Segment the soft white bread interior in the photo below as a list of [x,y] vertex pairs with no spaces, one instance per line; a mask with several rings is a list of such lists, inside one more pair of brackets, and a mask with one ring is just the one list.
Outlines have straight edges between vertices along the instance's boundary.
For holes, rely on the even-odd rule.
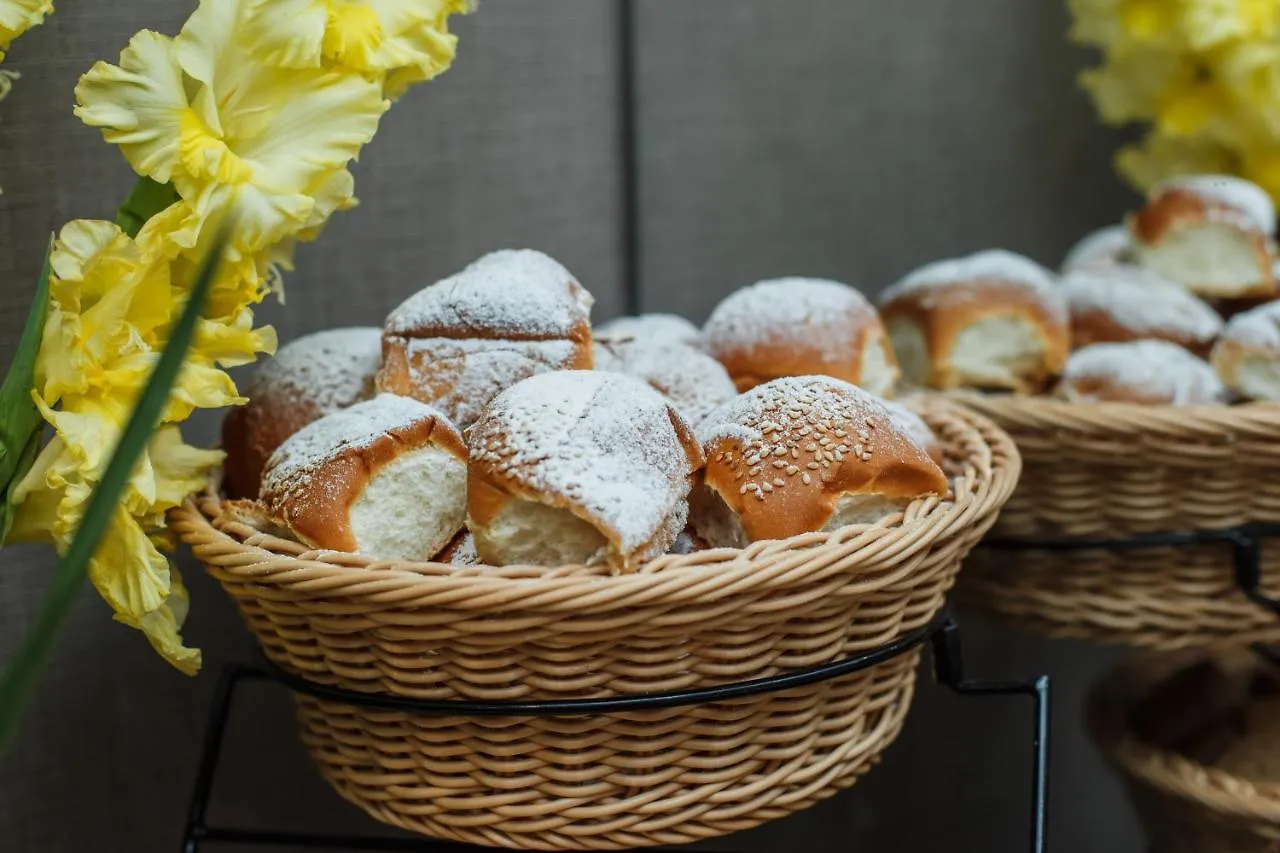
[[1058,390],[1060,396],[1075,402],[1119,402],[1155,405],[1195,405],[1224,402],[1226,389],[1210,365],[1182,347],[1162,340],[1141,340],[1121,343],[1101,343],[1088,346],[1074,352],[1069,359]]
[[722,365],[704,352],[682,344],[636,339],[620,339],[613,341],[596,341],[596,369],[623,373],[645,382],[669,399],[690,425],[695,427],[713,410],[737,395],[734,383]]
[[848,383],[827,377],[812,376],[778,379],[752,389],[713,412],[698,429],[707,461],[701,484],[691,500],[694,529],[713,547],[741,547],[751,542],[880,521],[923,496],[946,496],[949,487],[944,473],[925,451],[895,420],[878,398]]
[[1211,355],[1212,364],[1227,387],[1242,397],[1253,400],[1280,401],[1280,302],[1271,302],[1236,315],[1228,322]]
[[380,364],[381,330],[372,326],[327,330],[300,337],[285,345],[251,377],[243,389],[249,403],[228,413],[222,425],[222,448],[226,453],[223,486],[229,497],[257,497],[262,474],[269,457],[284,440],[308,424],[325,415],[374,396],[374,379]]
[[375,559],[427,560],[440,551],[462,528],[466,507],[466,454],[461,435],[438,410],[406,397],[381,395],[371,400],[329,415],[304,428],[282,444],[272,456],[263,478],[262,499],[272,517],[279,520],[298,540],[313,547],[358,553]]
[[1065,299],[1051,273],[1028,258],[1001,250],[989,250],[959,259],[936,262],[917,269],[881,293],[881,312],[905,378],[913,385],[947,390],[964,387],[1035,392],[1060,372],[1069,348],[1069,321]]
[[1275,210],[1267,194],[1252,183],[1231,176],[1201,175],[1169,180],[1153,189],[1145,206],[1128,220],[1140,264],[1208,298],[1237,298],[1264,295],[1276,292],[1275,257],[1271,239],[1275,228]]
[[848,285],[829,280],[795,277],[762,281],[728,295],[713,311],[702,332],[710,353],[724,365],[740,391],[775,378],[802,375],[827,375],[847,381],[879,395],[891,394],[898,375],[897,362],[878,314],[862,294]]
[[532,376],[500,394],[469,432],[468,525],[481,559],[492,565],[528,564],[545,566],[606,564],[618,571],[634,570],[641,562],[666,552],[684,527],[688,512],[687,498],[694,473],[702,466],[702,456],[691,429],[668,400],[644,382],[622,374],[596,371],[566,371]]
[[413,397],[441,408],[459,427],[469,426],[500,391],[533,374],[564,369],[588,369],[593,365],[589,313],[594,300],[562,265],[540,252],[528,250],[503,250],[486,255],[455,275],[419,291],[391,313],[383,331],[383,364],[376,380],[381,391]]

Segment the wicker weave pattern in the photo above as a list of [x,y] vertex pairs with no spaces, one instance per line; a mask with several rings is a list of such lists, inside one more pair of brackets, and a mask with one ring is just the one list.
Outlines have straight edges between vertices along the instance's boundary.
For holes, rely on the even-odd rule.
[[[373,563],[355,556],[311,551],[219,518],[219,499],[211,494],[176,511],[171,523],[237,603],[267,655],[276,663],[316,682],[413,697],[499,700],[600,697],[709,686],[808,667],[871,649],[925,625],[937,613],[965,555],[991,525],[1016,482],[1020,462],[1011,440],[981,417],[941,404],[927,414],[952,460],[963,465],[951,504],[920,500],[907,510],[902,525],[859,528],[657,560],[633,575],[610,577],[601,569],[580,567],[459,570],[434,564]],[[373,710],[305,697],[298,700],[305,741],[323,773],[342,794],[384,821],[428,834],[476,843],[537,849],[601,849],[687,842],[744,829],[814,803],[846,786],[869,768],[900,729],[912,695],[917,652],[830,683],[713,705],[589,718],[439,718]]]
[[[1043,399],[969,396],[961,398],[965,405],[993,419],[1013,436],[1024,459],[1024,475],[992,534],[1006,539],[1121,539],[1142,533],[1224,529],[1251,522],[1280,520],[1280,404],[1178,408],[1114,404],[1081,405]],[[1042,634],[1167,650],[1280,638],[1280,626],[1274,616],[1248,601],[1234,586],[1229,545],[1204,545],[1124,551],[975,553],[960,592],[967,601]],[[1264,590],[1280,595],[1280,541],[1263,544]]]
[[1280,849],[1280,786],[1257,784],[1141,741],[1127,726],[1128,713],[1134,702],[1178,666],[1178,661],[1142,661],[1119,667],[1107,675],[1095,689],[1089,704],[1090,729],[1106,757],[1124,778],[1154,853],[1277,853]]

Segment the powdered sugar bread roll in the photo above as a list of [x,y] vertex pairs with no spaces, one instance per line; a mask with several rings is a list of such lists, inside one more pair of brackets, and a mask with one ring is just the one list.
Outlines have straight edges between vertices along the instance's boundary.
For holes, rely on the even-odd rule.
[[380,364],[381,330],[371,327],[333,329],[303,336],[281,347],[274,358],[264,364],[245,385],[244,394],[250,402],[228,414],[222,428],[222,447],[227,455],[224,465],[224,489],[230,498],[258,496],[262,473],[269,457],[285,439],[320,417],[374,396],[374,379]]
[[1139,263],[1207,298],[1236,298],[1270,294],[1276,292],[1275,259],[1271,238],[1275,230],[1275,211],[1269,196],[1256,185],[1233,176],[1203,175],[1173,179],[1154,187],[1145,206],[1128,220]]
[[1224,402],[1226,389],[1210,365],[1187,350],[1167,341],[1144,340],[1131,342],[1094,344],[1074,352],[1068,361],[1058,391],[1059,395],[1073,402],[1118,402],[1154,405],[1195,405]]
[[461,435],[438,410],[406,397],[383,395],[329,415],[304,428],[282,444],[270,458],[263,480],[262,499],[272,517],[280,520],[298,540],[312,547],[358,553],[372,558],[390,560],[427,560],[440,551],[463,527],[466,499],[466,454]]
[[1211,356],[1211,361],[1218,374],[1230,389],[1246,399],[1280,401],[1280,302],[1271,302],[1237,315],[1229,321]]
[[489,565],[608,565],[619,571],[631,571],[648,559],[666,552],[686,524],[690,483],[702,463],[702,454],[689,426],[665,398],[642,381],[620,374],[596,371],[568,371],[532,376],[499,395],[469,432],[468,522],[479,556]]
[[700,329],[690,321],[677,315],[665,313],[650,313],[636,316],[624,316],[607,322],[596,327],[593,333],[594,338],[601,341],[618,342],[634,340],[646,343],[681,344],[697,349],[704,348]]
[[1071,311],[1073,347],[1079,348],[1090,344],[1150,339],[1167,340],[1201,355],[1207,355],[1223,326],[1222,319],[1214,309],[1186,289],[1144,268],[1129,266],[1077,270],[1063,277],[1062,284]]
[[1075,244],[1068,252],[1063,261],[1060,269],[1064,275],[1077,270],[1128,264],[1133,261],[1133,245],[1126,225],[1119,224],[1100,229],[1087,235]]
[[593,365],[589,313],[594,299],[562,265],[540,252],[528,250],[503,250],[486,255],[455,275],[419,291],[389,315],[384,329],[383,364],[377,380],[381,391],[413,397],[441,408],[460,428],[471,424],[500,391],[532,375],[555,370],[588,369]]
[[1030,259],[1004,250],[988,250],[963,258],[932,263],[916,270],[884,291],[880,298],[881,312],[905,377],[915,385],[947,390],[964,387],[1037,392],[1062,370],[1069,348],[1069,322],[1066,300],[1051,273]]
[[623,373],[644,381],[671,401],[689,424],[695,427],[713,410],[737,395],[736,387],[724,367],[709,355],[681,344],[635,339],[620,339],[616,341],[596,341],[597,369]]
[[708,464],[691,503],[694,529],[713,547],[744,547],[748,542],[781,538],[860,523],[873,523],[900,511],[918,497],[947,495],[948,483],[942,470],[899,425],[876,397],[850,384],[827,377],[811,376],[779,379],[752,389],[714,412],[698,430]]
[[835,281],[807,278],[787,278],[762,281],[732,293],[715,308],[702,331],[709,351],[725,366],[740,391],[779,377],[811,374],[833,376],[881,395],[891,394],[899,371],[882,324],[873,306],[854,288]]
[[474,538],[470,531],[464,528],[433,558],[434,562],[448,564],[459,567],[466,567],[483,565],[475,548]]

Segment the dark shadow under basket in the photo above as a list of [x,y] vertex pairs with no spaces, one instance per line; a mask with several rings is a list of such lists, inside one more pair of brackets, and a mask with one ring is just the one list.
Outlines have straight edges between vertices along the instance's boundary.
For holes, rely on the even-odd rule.
[[[956,470],[953,501],[917,500],[900,518],[875,525],[654,560],[635,574],[612,576],[599,568],[459,568],[429,563],[376,563],[354,555],[312,551],[226,519],[216,493],[189,502],[173,514],[172,525],[233,598],[271,662],[310,681],[352,690],[426,699],[524,700],[630,696],[729,683],[795,671],[877,648],[927,625],[938,612],[966,554],[993,523],[1016,483],[1020,460],[1010,439],[985,419],[941,403],[926,412]],[[872,766],[900,730],[912,699],[919,649],[863,671],[811,686],[705,705],[584,717],[441,717],[374,709],[298,695],[302,737],[324,776],[342,795],[386,823],[438,837],[488,845],[540,849],[609,849],[690,842],[752,827],[814,804],[849,785]]]
[[[992,533],[993,538],[1024,544],[1048,540],[1122,540],[1145,534],[1227,530],[1253,523],[1280,523],[1280,404],[1187,407],[1069,403],[1052,399],[962,395],[955,399],[1004,428],[1016,442],[1025,464],[1021,480]],[[966,602],[1039,634],[1166,650],[1280,639],[1280,618],[1246,598],[1234,583],[1233,548],[1224,542],[1132,549],[975,551],[958,592]],[[1280,538],[1261,540],[1262,592],[1280,598]]]

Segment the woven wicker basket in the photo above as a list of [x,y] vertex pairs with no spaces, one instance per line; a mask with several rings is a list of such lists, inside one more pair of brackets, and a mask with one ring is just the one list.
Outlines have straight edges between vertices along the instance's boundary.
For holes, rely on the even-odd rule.
[[[927,413],[957,471],[953,502],[916,501],[901,522],[655,560],[635,574],[616,576],[585,567],[457,569],[435,564],[373,563],[352,555],[311,551],[219,518],[220,500],[212,493],[177,510],[171,523],[234,599],[271,662],[313,682],[404,697],[495,700],[615,697],[716,685],[803,669],[873,649],[928,624],[940,608],[963,558],[991,525],[1016,484],[1020,463],[1013,443],[988,420],[942,404]],[[606,849],[690,842],[748,828],[808,806],[849,785],[870,768],[899,732],[910,703],[920,651],[916,650],[861,672],[804,688],[699,706],[588,717],[443,717],[379,710],[298,695],[303,739],[323,774],[342,795],[383,821],[428,835],[487,845],[540,849]]]
[[[1280,405],[1175,407],[1120,404],[1076,404],[1042,398],[964,396],[958,400],[1002,426],[1015,439],[1024,462],[1022,479],[993,532],[993,537],[1024,542],[1055,539],[1114,540],[1142,534],[1221,530],[1248,523],[1280,521]],[[1042,634],[1166,650],[1262,640],[1280,640],[1280,619],[1242,595],[1233,582],[1232,548],[1224,543],[1203,543],[1183,546],[1119,550],[1057,551],[976,551],[958,594],[968,602]],[[1280,540],[1262,542],[1263,592],[1280,596]]]
[[[1112,671],[1095,687],[1089,702],[1089,725],[1101,750],[1125,781],[1148,838],[1152,853],[1277,853],[1280,849],[1280,786],[1251,782],[1148,742],[1134,730],[1134,708],[1157,687],[1172,680],[1203,659],[1184,655],[1126,663]],[[1175,721],[1187,711],[1176,702],[1160,706],[1159,713]]]

